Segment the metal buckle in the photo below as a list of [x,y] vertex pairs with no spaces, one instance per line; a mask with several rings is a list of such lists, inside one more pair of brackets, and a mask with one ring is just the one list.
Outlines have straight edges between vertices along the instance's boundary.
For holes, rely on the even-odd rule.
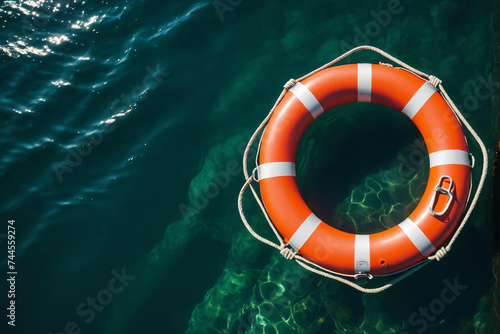
[[252,174],[252,176],[254,180],[258,183],[260,181],[259,178],[258,171],[259,173],[259,166],[257,166],[253,169]]
[[474,168],[475,164],[475,158],[470,152],[469,154],[471,163],[470,167],[473,168]]
[[379,65],[382,65],[392,68],[394,67],[392,64],[388,63],[379,62]]
[[373,277],[374,276],[369,273],[361,272],[360,272],[354,275],[355,280],[356,279],[361,278],[367,278],[371,280]]
[[[454,185],[453,180],[450,176],[446,175],[442,175],[435,189],[428,208],[429,212],[432,216],[442,216],[448,210],[453,199],[453,193],[452,193]],[[438,193],[450,196],[449,197],[445,207],[441,212],[435,212],[433,209],[436,199],[436,194]],[[443,181],[445,179],[449,179],[450,183],[448,190],[442,187]]]

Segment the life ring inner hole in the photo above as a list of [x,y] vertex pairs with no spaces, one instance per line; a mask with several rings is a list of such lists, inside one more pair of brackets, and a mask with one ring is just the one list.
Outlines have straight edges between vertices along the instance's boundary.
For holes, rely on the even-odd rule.
[[348,233],[369,234],[386,230],[400,223],[413,211],[424,193],[429,173],[429,160],[425,143],[416,126],[403,114],[389,107],[371,103],[353,103],[334,108],[320,115],[306,130],[299,143],[296,158],[297,183],[305,202],[318,217],[331,226]]

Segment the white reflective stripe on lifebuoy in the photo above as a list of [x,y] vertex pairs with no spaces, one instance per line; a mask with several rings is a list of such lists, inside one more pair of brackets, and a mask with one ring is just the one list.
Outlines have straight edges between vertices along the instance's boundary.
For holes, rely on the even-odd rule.
[[290,239],[288,243],[297,253],[300,249],[320,224],[322,221],[318,217],[311,213],[309,217],[305,220],[295,232]]
[[370,271],[370,248],[369,235],[355,235],[354,263],[354,269],[356,274],[361,273],[366,273]]
[[461,150],[443,150],[441,151],[437,151],[429,154],[429,158],[430,168],[435,166],[456,164],[470,166],[469,153],[465,151]]
[[299,82],[298,82],[289,89],[300,101],[308,110],[310,112],[314,119],[324,112],[324,110],[322,106],[317,99],[312,93],[309,89]]
[[399,225],[403,231],[420,252],[422,255],[427,256],[430,254],[436,250],[428,238],[416,224],[408,218],[401,223]]
[[284,176],[296,176],[295,167],[295,163],[291,162],[272,162],[270,163],[265,163],[258,166],[258,179],[260,180],[268,178]]
[[414,95],[402,110],[402,113],[406,114],[411,120],[418,112],[428,100],[436,91],[436,88],[427,82],[425,82]]
[[372,64],[358,64],[358,102],[371,102],[372,82]]

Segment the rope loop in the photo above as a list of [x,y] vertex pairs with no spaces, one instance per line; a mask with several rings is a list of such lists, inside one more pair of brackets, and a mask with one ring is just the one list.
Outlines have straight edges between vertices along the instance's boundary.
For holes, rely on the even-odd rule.
[[285,83],[284,88],[288,90],[294,86],[298,81],[294,79],[291,79],[289,80]]
[[438,87],[442,82],[443,81],[438,78],[432,75],[429,75],[429,83],[436,88],[438,88]]
[[448,251],[446,248],[447,247],[441,247],[436,253],[434,258],[438,261],[440,261],[447,255]]

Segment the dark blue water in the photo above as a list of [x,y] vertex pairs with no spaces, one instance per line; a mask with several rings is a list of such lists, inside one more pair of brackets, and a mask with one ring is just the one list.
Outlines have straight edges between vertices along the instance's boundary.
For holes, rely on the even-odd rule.
[[[499,322],[494,300],[498,300],[498,250],[492,220],[492,182],[491,169],[478,207],[446,260],[431,264],[388,291],[377,295],[366,295],[306,271],[252,238],[242,225],[236,206],[237,194],[244,181],[241,169],[242,152],[250,135],[267,114],[288,78],[298,78],[355,46],[371,43],[423,71],[437,76],[487,145],[491,162],[498,123],[498,88],[499,50],[497,2],[397,0],[370,2],[216,0],[202,2],[29,0],[0,2],[0,184],[1,318],[2,333],[484,333],[493,333]],[[368,233],[401,221],[418,201],[426,181],[426,159],[411,162],[412,173],[401,173],[414,151],[426,151],[414,126],[402,116],[379,106],[344,106],[326,114],[308,129],[298,150],[299,182],[306,200],[344,224],[344,228]],[[245,203],[248,216],[261,233],[271,236],[257,207],[248,196]],[[376,62],[385,60],[367,52],[348,58],[349,62]],[[7,252],[9,224],[15,231],[15,257]],[[9,297],[10,277],[9,259],[15,263],[15,296]],[[9,304],[15,300],[15,327],[8,324]],[[480,151],[470,135],[466,136],[477,161],[481,160]],[[475,186],[480,175],[480,166],[473,171]],[[442,292],[454,285],[453,295]]]

